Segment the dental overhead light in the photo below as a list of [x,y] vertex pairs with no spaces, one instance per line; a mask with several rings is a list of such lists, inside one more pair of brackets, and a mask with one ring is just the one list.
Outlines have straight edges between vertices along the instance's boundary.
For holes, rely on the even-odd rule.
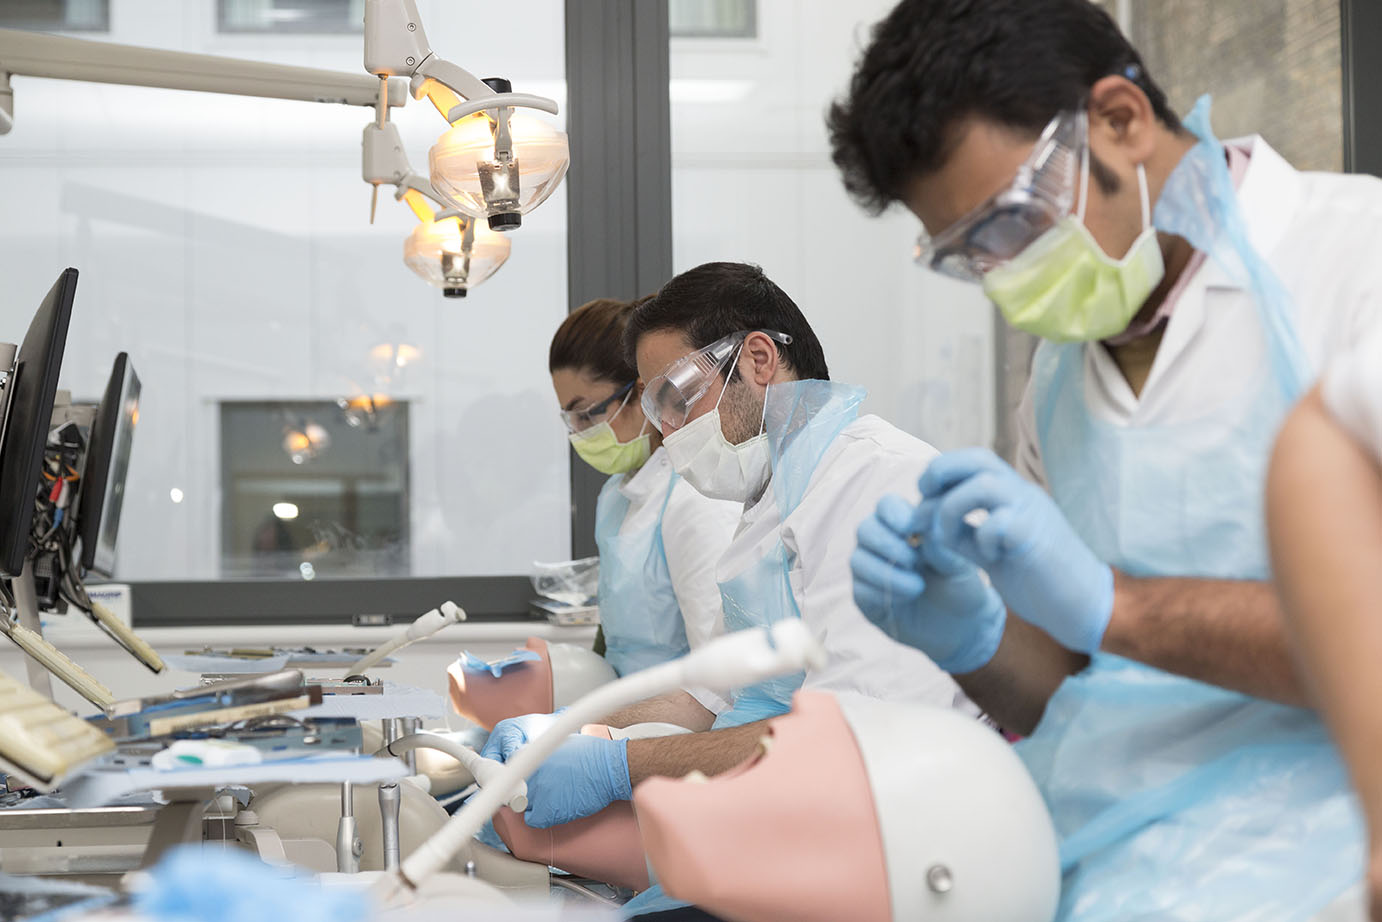
[[490,230],[507,231],[521,226],[521,217],[545,201],[560,183],[570,161],[567,135],[519,109],[535,109],[554,114],[559,110],[553,99],[512,92],[509,81],[500,77],[483,80],[432,53],[414,0],[365,0],[365,70],[382,78],[397,76],[408,77],[413,98],[427,97],[452,126],[429,152],[431,184],[446,205],[474,218],[486,218]]
[[441,288],[445,297],[464,297],[468,289],[486,280],[508,259],[511,241],[472,218],[460,216],[454,210],[438,215],[435,220],[419,224],[404,243],[404,259],[409,268],[433,286]]
[[[445,206],[443,197],[427,179],[413,172],[408,162],[397,127],[388,120],[386,90],[381,89],[378,122],[365,126],[363,140],[362,177],[374,187],[374,200],[380,185],[389,184],[395,187],[394,198],[408,205],[420,222],[404,243],[404,261],[409,268],[448,297],[464,297],[467,291],[489,278],[510,257],[511,241],[472,216]],[[375,214],[372,199],[371,222]]]

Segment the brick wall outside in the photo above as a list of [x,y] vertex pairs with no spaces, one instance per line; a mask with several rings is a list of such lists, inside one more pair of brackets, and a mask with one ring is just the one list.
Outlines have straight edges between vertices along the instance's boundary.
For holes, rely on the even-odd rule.
[[[1213,94],[1215,131],[1222,139],[1259,132],[1297,168],[1342,171],[1341,53],[1339,0],[1131,0],[1131,37],[1155,79],[1166,91],[1177,112],[1185,113],[1202,92]],[[1116,0],[1103,0],[1103,5],[1116,15]]]

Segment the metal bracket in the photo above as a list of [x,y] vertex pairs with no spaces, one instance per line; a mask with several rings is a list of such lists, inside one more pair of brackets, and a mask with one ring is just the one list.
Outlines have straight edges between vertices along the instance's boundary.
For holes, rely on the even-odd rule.
[[386,122],[382,125],[372,122],[364,128],[362,140],[362,177],[367,183],[374,184],[384,183],[399,184],[407,177],[411,170],[397,126],[392,122]]
[[377,75],[411,77],[432,53],[414,0],[365,0],[364,67],[367,72]]

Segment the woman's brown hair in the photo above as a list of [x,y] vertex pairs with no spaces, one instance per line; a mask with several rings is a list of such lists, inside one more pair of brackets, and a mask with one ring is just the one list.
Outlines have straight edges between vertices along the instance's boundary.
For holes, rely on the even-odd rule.
[[626,358],[623,346],[624,333],[633,310],[650,296],[629,301],[607,298],[595,299],[580,306],[565,318],[554,335],[549,350],[549,372],[565,369],[585,370],[598,378],[622,385],[638,378],[637,368]]

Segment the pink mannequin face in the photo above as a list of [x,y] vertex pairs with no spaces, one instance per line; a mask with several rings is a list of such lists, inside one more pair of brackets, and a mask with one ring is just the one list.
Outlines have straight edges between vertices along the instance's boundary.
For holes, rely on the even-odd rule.
[[455,712],[489,730],[505,718],[534,713],[549,713],[554,709],[552,668],[546,642],[531,636],[524,647],[539,654],[541,662],[521,663],[506,667],[501,676],[497,678],[486,672],[468,672],[455,663],[448,668],[449,697]]
[[862,922],[889,922],[891,911],[882,840],[865,766],[852,732],[833,695],[803,691],[796,694],[792,712],[769,723],[770,744],[766,752],[704,783],[655,777],[638,786],[633,799],[647,855],[667,893],[739,922],[772,922],[786,918],[808,922],[831,922],[845,918]]
[[[537,829],[527,826],[521,815],[503,807],[493,818],[495,830],[515,857],[560,868],[579,875],[639,891],[649,887],[647,864],[632,803],[616,802],[598,813],[572,822],[544,829]],[[601,725],[587,725],[581,732],[610,739],[609,728]]]

